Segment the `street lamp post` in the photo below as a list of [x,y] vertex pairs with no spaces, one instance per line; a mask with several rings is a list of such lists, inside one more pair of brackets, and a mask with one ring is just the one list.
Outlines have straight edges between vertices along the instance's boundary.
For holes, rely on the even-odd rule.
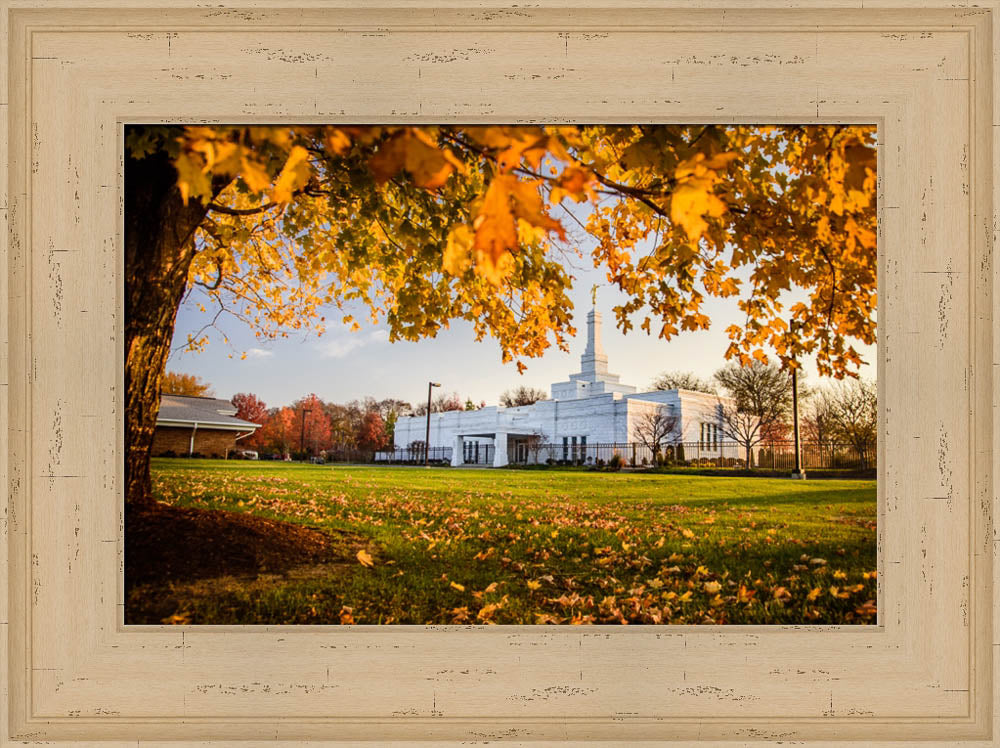
[[311,412],[312,409],[302,408],[302,414],[300,432],[300,453],[304,453],[304,430],[306,415]]
[[794,449],[794,453],[795,465],[792,478],[805,479],[806,475],[802,470],[799,419],[798,399],[797,376],[797,368],[793,368],[791,373],[792,381],[793,417]]
[[[797,360],[793,359],[792,363],[796,365],[791,369],[793,424],[794,452],[794,460],[795,466],[791,477],[798,479],[806,479],[806,474],[802,471],[799,418],[797,376]],[[797,333],[799,325],[797,320],[793,318],[789,323],[789,331],[793,336]]]
[[441,384],[436,382],[428,382],[428,396],[426,418],[425,451],[424,467],[429,467],[429,447],[430,421],[432,397],[432,390],[435,386],[440,388]]

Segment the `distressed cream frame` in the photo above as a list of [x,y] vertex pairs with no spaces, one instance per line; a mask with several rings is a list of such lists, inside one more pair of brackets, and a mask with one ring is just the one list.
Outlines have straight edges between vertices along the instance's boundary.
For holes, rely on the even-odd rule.
[[[0,101],[9,157],[0,161],[0,220],[5,224],[0,292],[0,423],[0,472],[10,492],[4,518],[8,586],[1,601],[5,656],[2,743],[45,740],[60,745],[160,746],[297,744],[302,741],[528,742],[645,741],[674,745],[786,742],[997,746],[997,540],[991,525],[997,503],[994,404],[998,394],[997,275],[991,256],[998,206],[994,195],[998,3],[875,2],[732,0],[724,10],[692,2],[544,2],[538,7],[424,0],[258,2],[165,0],[154,7],[135,0],[3,0],[7,97]],[[879,625],[875,627],[594,628],[489,627],[123,627],[121,572],[121,132],[124,121],[636,121],[875,122],[880,127],[880,326]]]

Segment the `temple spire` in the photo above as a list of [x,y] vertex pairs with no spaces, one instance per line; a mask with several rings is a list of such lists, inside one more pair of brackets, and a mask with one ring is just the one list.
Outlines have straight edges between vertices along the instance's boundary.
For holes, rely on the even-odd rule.
[[608,359],[602,345],[601,328],[601,314],[594,308],[587,314],[587,345],[581,357],[581,373],[585,375],[595,376],[608,373]]

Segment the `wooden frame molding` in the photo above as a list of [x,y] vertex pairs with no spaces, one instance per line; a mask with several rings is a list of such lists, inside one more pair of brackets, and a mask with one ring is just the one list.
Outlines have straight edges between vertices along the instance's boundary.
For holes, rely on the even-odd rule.
[[[0,95],[0,138],[8,149],[0,164],[0,424],[0,473],[8,490],[0,557],[8,582],[0,596],[3,745],[19,741],[116,746],[197,746],[207,741],[404,743],[649,741],[663,745],[773,742],[956,745],[999,746],[997,577],[995,404],[1000,401],[1000,296],[992,252],[1000,207],[996,193],[998,0],[963,7],[913,0],[899,2],[744,0],[728,8],[699,8],[697,2],[541,2],[541,7],[423,0],[352,2],[241,0],[205,8],[193,0],[164,0],[159,7],[132,1],[0,0],[7,95]],[[126,122],[520,122],[536,121],[865,123],[879,127],[879,625],[871,627],[310,627],[124,627],[122,569],[122,131]]]

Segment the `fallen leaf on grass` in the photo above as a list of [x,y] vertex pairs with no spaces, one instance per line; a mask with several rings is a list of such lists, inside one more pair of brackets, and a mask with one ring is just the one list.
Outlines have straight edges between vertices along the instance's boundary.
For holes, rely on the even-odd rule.
[[361,564],[366,567],[370,567],[374,566],[374,561],[371,555],[363,549],[357,552],[356,557]]

